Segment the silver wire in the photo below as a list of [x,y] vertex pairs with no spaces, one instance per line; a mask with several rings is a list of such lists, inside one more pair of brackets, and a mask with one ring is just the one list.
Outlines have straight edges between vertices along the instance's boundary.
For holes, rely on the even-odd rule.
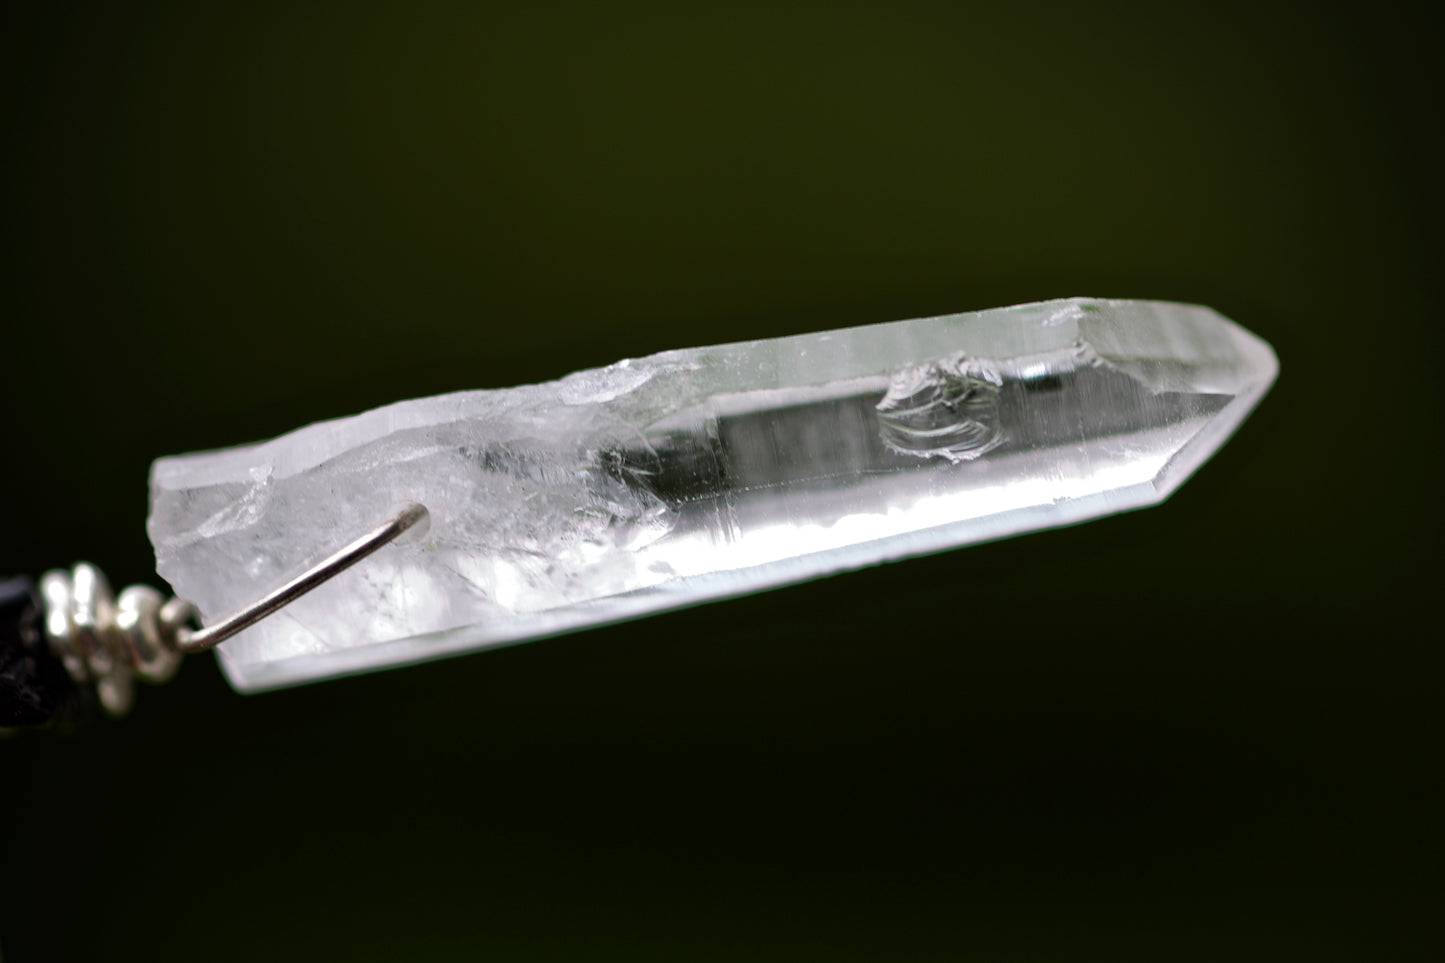
[[189,653],[204,651],[212,648],[319,586],[393,541],[428,517],[428,510],[419,503],[409,503],[379,527],[349,544],[246,608],[220,621],[199,630],[177,629],[176,649]]
[[46,641],[77,685],[93,686],[103,708],[112,716],[126,715],[134,700],[134,680],[161,684],[174,674],[184,653],[208,650],[311,591],[428,519],[426,507],[408,502],[377,528],[354,541],[239,612],[206,628],[194,628],[200,620],[195,605],[176,597],[164,602],[161,593],[144,586],[131,586],[115,597],[103,573],[89,563],[79,563],[69,571],[46,572],[41,581]]

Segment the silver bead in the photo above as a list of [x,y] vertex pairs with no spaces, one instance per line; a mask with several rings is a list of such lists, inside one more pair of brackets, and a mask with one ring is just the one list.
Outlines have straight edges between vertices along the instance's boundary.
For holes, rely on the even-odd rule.
[[100,703],[109,715],[120,716],[128,712],[134,700],[134,679],[152,683],[163,683],[175,674],[182,657],[177,640],[195,618],[195,607],[177,599],[166,601],[162,594],[148,586],[129,586],[115,599],[104,575],[94,566],[80,562],[70,572],[52,571],[41,578],[41,591],[45,612],[45,639],[77,684],[93,684]]
[[117,598],[115,624],[125,647],[125,659],[142,681],[159,684],[168,681],[179,667],[181,654],[167,645],[160,619],[160,613],[165,600],[161,593],[148,586],[134,585],[123,590]]

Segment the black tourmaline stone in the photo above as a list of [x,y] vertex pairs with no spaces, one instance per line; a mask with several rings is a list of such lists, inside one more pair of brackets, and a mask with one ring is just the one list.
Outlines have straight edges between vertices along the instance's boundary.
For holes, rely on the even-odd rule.
[[39,605],[33,582],[25,577],[0,581],[0,727],[43,724],[69,712],[78,698],[77,688],[61,663],[44,642]]

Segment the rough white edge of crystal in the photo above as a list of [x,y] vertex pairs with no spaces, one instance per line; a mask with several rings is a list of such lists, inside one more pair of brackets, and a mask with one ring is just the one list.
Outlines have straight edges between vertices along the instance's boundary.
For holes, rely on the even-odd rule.
[[[686,578],[626,595],[594,600],[564,609],[511,617],[503,627],[475,625],[262,664],[242,664],[227,658],[224,644],[217,652],[226,677],[239,692],[256,692],[433,660],[445,656],[555,636],[845,572],[1035,531],[1045,530],[1161,503],[1183,484],[1233,433],[1274,384],[1280,368],[1270,344],[1208,307],[1170,302],[1143,302],[1159,307],[1204,311],[1216,318],[1240,345],[1241,353],[1266,360],[1268,369],[1241,390],[1149,480],[1046,507],[1040,506],[1035,519],[1016,512],[992,528],[973,519],[881,538],[827,553],[826,564],[807,554],[735,571]],[[653,372],[631,370],[638,363],[661,361],[682,353],[670,351],[571,375],[551,383],[565,404],[601,402],[638,388]],[[314,439],[307,457],[284,466],[286,474],[305,470],[334,454],[327,442],[340,424],[372,419],[379,434],[429,424],[428,419],[408,419],[404,401],[355,416],[316,423],[283,436],[291,441]],[[262,444],[158,459],[152,468],[152,486],[181,473],[194,485],[233,474],[236,464],[248,464]],[[869,326],[881,327],[1047,307],[1055,309],[1047,324],[1079,321],[1081,305],[1142,303],[1111,299],[1073,298]],[[456,418],[466,417],[467,400],[493,391],[466,391],[432,398],[457,400]],[[196,458],[206,459],[208,471],[197,472]],[[606,374],[600,382],[584,377]]]

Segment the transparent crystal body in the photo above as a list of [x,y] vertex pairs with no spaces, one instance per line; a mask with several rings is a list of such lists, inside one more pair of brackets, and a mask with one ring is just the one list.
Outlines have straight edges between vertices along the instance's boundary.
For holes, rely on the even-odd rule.
[[402,500],[421,501],[432,513],[426,537],[390,547],[219,648],[223,665],[235,687],[257,690],[515,642],[1158,503],[1221,445],[1272,384],[1278,365],[1269,345],[1207,308],[1165,303],[1075,299],[752,342],[668,352],[535,385],[414,400],[305,428],[261,445],[162,459],[152,467],[150,531],[160,574],[210,621],[239,608],[379,522]]

